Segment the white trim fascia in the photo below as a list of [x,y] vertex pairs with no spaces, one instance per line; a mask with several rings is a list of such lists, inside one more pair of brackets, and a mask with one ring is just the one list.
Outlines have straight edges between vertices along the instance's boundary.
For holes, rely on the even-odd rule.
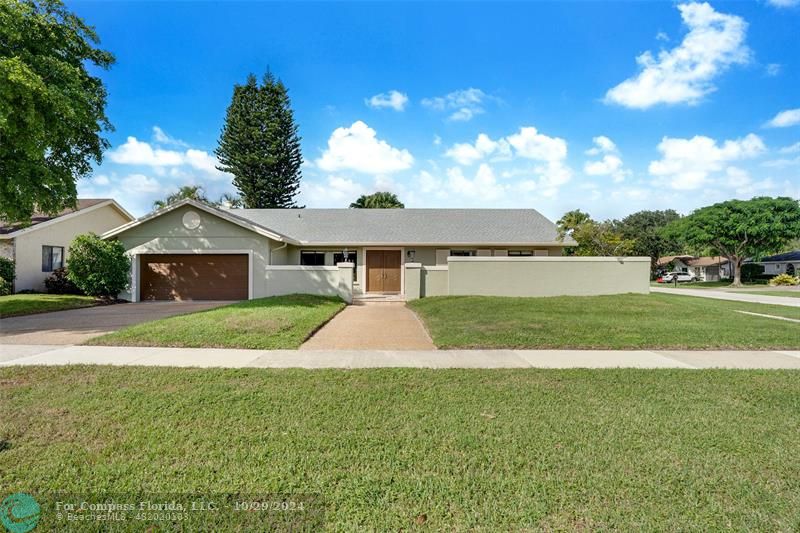
[[448,266],[442,265],[433,265],[429,266],[423,265],[420,267],[424,270],[435,271],[446,271],[448,270]]
[[133,277],[131,293],[131,302],[139,302],[138,277],[140,266],[139,255],[206,255],[248,255],[248,300],[252,300],[254,292],[254,283],[253,260],[254,251],[250,249],[231,250],[225,249],[203,249],[181,250],[148,250],[138,247],[125,252],[132,257],[132,272],[135,268],[136,277]]
[[638,262],[650,262],[650,257],[630,256],[632,257],[620,256],[547,256],[549,257],[539,256],[515,257],[514,256],[502,257],[472,256],[470,257],[458,256],[448,256],[448,262],[609,262],[613,261]]
[[10,233],[0,235],[0,239],[13,239],[30,233],[37,230],[48,227],[61,222],[93,211],[108,206],[112,206],[132,221],[136,219],[113,199],[109,199],[105,201],[86,208],[71,212],[64,215],[55,217],[46,221],[23,228]]
[[167,206],[159,210],[154,211],[127,224],[120,226],[101,235],[103,239],[110,238],[174,210],[187,205],[213,215],[261,235],[280,242],[287,242],[292,244],[299,245],[299,241],[273,231],[253,223],[246,219],[230,213],[191,199],[186,199],[179,202]]
[[566,243],[559,241],[535,242],[515,242],[511,243],[503,242],[454,243],[450,242],[408,242],[396,243],[374,242],[320,242],[300,241],[300,245],[306,247],[335,247],[339,246],[358,247],[371,247],[387,249],[393,249],[399,247],[437,247],[441,248],[468,247],[530,247],[536,246],[545,247],[568,247],[577,246],[577,243]]
[[285,270],[308,271],[335,271],[339,269],[337,266],[309,265],[269,265],[265,267],[265,270]]

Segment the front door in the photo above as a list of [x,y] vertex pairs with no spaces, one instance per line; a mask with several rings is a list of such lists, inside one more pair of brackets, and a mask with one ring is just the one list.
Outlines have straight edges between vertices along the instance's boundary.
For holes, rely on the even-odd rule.
[[367,292],[376,292],[399,293],[401,289],[401,254],[400,250],[366,250],[366,257],[367,283]]

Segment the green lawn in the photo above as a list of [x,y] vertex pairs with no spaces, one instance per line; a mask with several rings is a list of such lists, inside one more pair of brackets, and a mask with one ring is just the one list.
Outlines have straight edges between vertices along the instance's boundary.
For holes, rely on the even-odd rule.
[[643,349],[669,348],[676,349],[800,349],[800,324],[745,315],[734,312],[740,310],[800,319],[800,308],[772,305],[749,304],[670,294],[654,294],[647,295],[635,294],[585,297],[519,298],[484,297],[475,296],[426,298],[410,302],[409,306],[422,318],[437,346],[441,348],[510,348]]
[[730,292],[763,295],[785,297],[793,297],[795,298],[800,297],[800,291],[796,290],[754,290],[738,290]]
[[93,297],[72,295],[38,294],[14,294],[16,295],[0,296],[0,318],[25,315],[93,306],[97,304],[97,300]]
[[[677,288],[704,289],[712,289],[731,288],[731,280],[721,280],[719,281],[712,281],[682,282],[678,283]],[[765,280],[759,283],[744,283],[743,287],[761,288],[763,289],[767,283]],[[653,281],[650,286],[656,287],[675,288],[675,283],[660,283]]]
[[[382,369],[343,371],[184,369],[67,366],[0,368],[0,485],[6,493],[25,491],[46,502],[50,491],[81,493],[170,493],[315,494],[324,505],[328,530],[444,530],[793,531],[800,527],[800,380],[796,371],[660,370],[467,370]],[[51,531],[53,516],[45,511],[39,528]],[[213,529],[230,530],[230,522]]]
[[85,343],[90,345],[189,347],[268,349],[293,349],[299,347],[310,335],[342,309],[345,304],[338,298],[296,294],[292,295],[251,300],[200,312],[176,316],[131,326],[109,334],[93,338]]

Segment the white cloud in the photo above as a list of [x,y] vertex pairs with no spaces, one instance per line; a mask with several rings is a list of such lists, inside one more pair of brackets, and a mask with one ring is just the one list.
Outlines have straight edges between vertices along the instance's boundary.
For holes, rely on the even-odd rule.
[[800,5],[800,0],[766,0],[770,5],[781,8],[792,7]]
[[782,65],[777,63],[771,63],[765,66],[765,71],[768,76],[773,77],[779,75],[782,69]]
[[438,135],[434,135],[433,139],[433,143],[436,147],[437,146],[441,145],[442,141],[442,138]]
[[672,138],[664,137],[658,147],[663,159],[651,162],[648,168],[651,175],[662,178],[666,186],[680,190],[695,190],[706,184],[710,174],[722,170],[728,162],[752,158],[764,152],[766,148],[762,140],[754,134],[750,134],[743,138],[736,140],[727,140],[720,146],[712,137],[696,136],[690,139]]
[[230,174],[217,170],[216,167],[219,163],[215,156],[210,155],[208,152],[194,149],[188,149],[184,155],[185,163],[194,169],[202,171],[206,177],[213,180],[232,179]]
[[697,103],[706,95],[716,90],[713,79],[732,65],[748,63],[751,51],[745,44],[747,24],[741,17],[717,12],[707,3],[686,3],[678,5],[683,22],[690,29],[680,45],[670,50],[662,50],[656,57],[649,50],[637,57],[637,62],[642,68],[637,75],[624,81],[607,92],[604,101],[632,108],[645,109],[657,104]]
[[587,150],[585,153],[590,156],[594,156],[606,153],[613,153],[617,152],[617,148],[614,142],[609,138],[605,136],[598,136],[593,138],[594,147]]
[[787,154],[800,153],[800,142],[797,142],[789,146],[784,147],[779,150],[779,152],[783,154]]
[[343,127],[337,128],[331,135],[328,141],[328,146],[320,158],[316,160],[316,165],[322,170],[332,172],[343,170],[352,170],[363,173],[380,174],[388,174],[407,169],[412,166],[414,159],[408,150],[394,148],[385,141],[377,138],[375,131],[362,121],[356,121],[349,128]]
[[497,159],[507,159],[511,157],[511,149],[509,144],[504,138],[497,141],[492,140],[488,135],[482,133],[478,135],[474,144],[466,143],[457,143],[445,152],[445,155],[462,165],[468,166],[486,157],[493,156]]
[[466,178],[459,167],[454,167],[447,170],[447,186],[449,190],[456,194],[474,199],[479,199],[489,201],[496,200],[502,197],[505,192],[505,187],[497,182],[493,169],[485,163],[480,165],[473,179]]
[[663,31],[659,31],[656,35],[656,40],[666,42],[670,41],[670,39],[667,33]]
[[438,111],[452,111],[448,119],[454,121],[469,121],[476,115],[481,114],[485,112],[485,102],[492,99],[480,89],[472,88],[454,91],[444,96],[428,98],[421,100],[422,105],[431,109]]
[[800,124],[800,108],[784,110],[778,113],[769,121],[764,125],[767,127],[777,128],[788,127]]
[[102,174],[92,177],[91,179],[92,183],[99,186],[104,186],[109,184],[110,180],[108,176]]
[[518,133],[508,136],[507,140],[511,146],[515,149],[517,155],[525,158],[543,161],[560,161],[566,158],[567,152],[567,144],[565,140],[557,137],[552,137],[539,133],[535,127],[522,127]]
[[113,162],[120,164],[130,165],[159,166],[170,166],[181,165],[183,162],[182,153],[172,150],[154,149],[149,143],[142,141],[138,141],[135,137],[129,136],[124,144],[108,152],[108,158]]
[[328,176],[324,182],[316,181],[305,181],[301,182],[301,194],[302,202],[311,207],[327,207],[331,206],[340,207],[348,205],[362,195],[367,193],[367,189],[361,184],[351,179],[338,176]]
[[163,129],[156,125],[157,126],[153,126],[153,141],[160,144],[165,144],[178,146],[187,148],[188,144],[181,140],[175,138],[167,134]]
[[622,182],[630,174],[629,170],[625,169],[617,147],[611,139],[605,136],[599,136],[593,138],[594,147],[586,151],[586,155],[595,156],[603,155],[600,160],[591,161],[587,161],[584,166],[584,173],[591,176],[611,176],[615,182]]
[[373,96],[365,100],[366,106],[377,109],[390,108],[396,111],[404,111],[405,108],[409,100],[407,95],[396,90],[392,90],[387,93],[381,93]]

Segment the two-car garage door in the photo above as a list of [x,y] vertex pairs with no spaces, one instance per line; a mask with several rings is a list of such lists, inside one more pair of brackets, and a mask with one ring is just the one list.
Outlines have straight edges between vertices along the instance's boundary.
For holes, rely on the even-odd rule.
[[249,280],[248,255],[244,254],[152,254],[139,257],[140,277],[140,300],[242,300],[248,298],[248,284]]

